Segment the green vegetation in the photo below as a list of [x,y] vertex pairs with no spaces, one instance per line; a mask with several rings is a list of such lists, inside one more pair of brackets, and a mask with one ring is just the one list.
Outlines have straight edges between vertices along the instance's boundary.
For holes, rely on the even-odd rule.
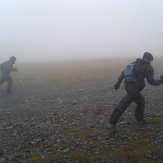
[[148,123],[153,124],[163,124],[163,117],[156,117],[158,118],[154,118]]
[[130,126],[129,125],[128,130],[133,130],[137,131],[141,130],[141,126],[137,124],[135,125]]
[[76,136],[77,137],[81,139],[83,138],[84,139],[85,138],[89,138],[90,137],[94,134],[96,133],[90,130],[82,129],[81,129],[77,131]]
[[88,156],[84,155],[83,155],[81,151],[72,151],[69,155],[68,160],[72,163],[92,163],[92,161],[90,160]]
[[127,145],[123,145],[118,147],[116,151],[116,155],[117,154],[119,158],[126,157],[130,159],[142,159],[148,152],[152,153],[153,152],[162,153],[163,151],[163,149],[160,148],[155,145],[150,144],[146,139],[141,139],[143,140],[139,140],[133,143],[131,143]]
[[29,155],[27,159],[27,162],[30,163],[43,163],[54,160],[58,160],[62,158],[63,157],[63,153],[59,152],[55,152],[52,154],[44,156],[42,156],[37,152],[36,152],[29,154]]
[[[66,155],[66,159],[71,163],[92,163],[101,161],[105,162],[110,161],[118,163],[123,159],[127,161],[133,161],[137,160],[136,163],[163,163],[163,160],[160,159],[156,160],[151,156],[158,155],[162,156],[163,150],[158,144],[150,140],[157,139],[158,135],[158,131],[154,130],[163,129],[163,116],[154,118],[148,123],[148,128],[153,127],[152,132],[148,130],[147,131],[143,129],[142,125],[130,125],[127,129],[131,132],[139,133],[132,141],[128,141],[127,140],[125,144],[120,138],[116,140],[117,144],[113,144],[109,137],[109,132],[108,135],[108,140],[103,141],[97,137],[103,136],[101,134],[88,129],[82,128],[65,128],[62,132],[68,136],[66,142],[61,142],[47,148],[45,149],[50,151],[49,154],[45,156],[43,152],[45,147],[48,145],[44,142],[38,142],[34,147],[34,152],[28,155],[27,162],[30,163],[47,163],[53,161],[57,161],[61,159]],[[113,140],[115,135],[111,134]],[[156,129],[155,124],[157,127]]]

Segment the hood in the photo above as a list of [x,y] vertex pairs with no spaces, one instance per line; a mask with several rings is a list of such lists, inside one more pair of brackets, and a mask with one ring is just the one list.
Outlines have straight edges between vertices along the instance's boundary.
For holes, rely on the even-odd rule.
[[9,61],[13,64],[15,64],[16,58],[17,57],[13,56],[9,58]]
[[138,58],[137,58],[135,62],[143,64],[148,63],[150,63],[150,61],[146,59]]

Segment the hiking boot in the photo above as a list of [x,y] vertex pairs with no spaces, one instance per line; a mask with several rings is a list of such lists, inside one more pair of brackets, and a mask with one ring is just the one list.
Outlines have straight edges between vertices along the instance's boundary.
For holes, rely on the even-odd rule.
[[147,124],[148,122],[147,121],[143,119],[142,121],[137,121],[138,124]]
[[112,130],[115,131],[117,131],[116,125],[114,124],[109,123],[108,127]]

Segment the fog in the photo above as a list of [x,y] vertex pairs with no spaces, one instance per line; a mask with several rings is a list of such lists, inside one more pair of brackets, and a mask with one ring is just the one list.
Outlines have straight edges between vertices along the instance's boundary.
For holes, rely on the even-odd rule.
[[18,61],[43,61],[81,59],[91,59],[121,57],[141,57],[145,51],[151,52],[155,56],[162,56],[163,32],[162,33],[163,25],[163,9],[162,11],[163,1],[159,0],[151,1],[153,0],[136,0],[138,1],[122,0],[117,1],[111,0],[83,0],[79,1],[71,0],[15,0],[0,0],[0,60],[7,60],[12,55],[16,56]]

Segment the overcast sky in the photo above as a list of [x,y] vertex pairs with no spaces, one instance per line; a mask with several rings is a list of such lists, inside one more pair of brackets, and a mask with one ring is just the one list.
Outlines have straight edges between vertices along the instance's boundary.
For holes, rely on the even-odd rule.
[[79,58],[77,59],[86,58],[103,58],[125,56],[141,57],[145,51],[151,52],[155,56],[163,56],[163,0],[84,0],[0,0],[0,60],[8,59],[10,56],[15,55],[19,61],[32,60],[53,60]]

